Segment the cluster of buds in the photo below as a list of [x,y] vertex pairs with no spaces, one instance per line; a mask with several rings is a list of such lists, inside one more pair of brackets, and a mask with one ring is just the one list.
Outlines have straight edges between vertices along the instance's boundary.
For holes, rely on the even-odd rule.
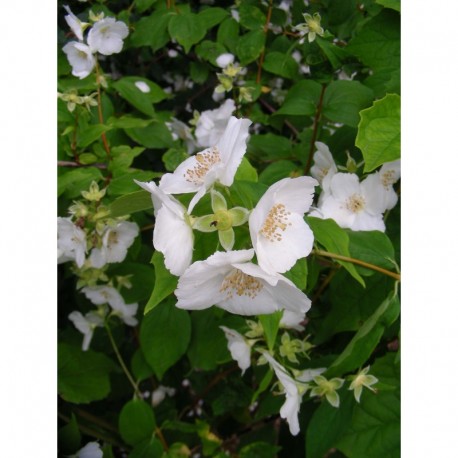
[[67,103],[67,108],[70,112],[74,111],[77,105],[84,106],[88,111],[90,108],[99,105],[96,99],[97,93],[94,93],[87,95],[82,96],[78,95],[78,91],[75,89],[71,89],[62,93],[58,92],[58,97],[62,100]]

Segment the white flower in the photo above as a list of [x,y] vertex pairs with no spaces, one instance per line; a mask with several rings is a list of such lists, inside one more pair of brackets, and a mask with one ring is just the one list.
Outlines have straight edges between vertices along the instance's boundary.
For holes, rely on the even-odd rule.
[[251,120],[231,117],[223,135],[214,146],[192,156],[180,164],[174,172],[162,176],[159,186],[166,194],[196,193],[189,204],[188,213],[192,212],[193,208],[210,187],[217,181],[226,186],[231,186],[237,169],[246,151],[246,144],[248,136],[248,129],[251,124]]
[[103,327],[104,320],[100,314],[95,312],[90,312],[83,316],[79,311],[74,311],[67,316],[73,323],[76,328],[84,335],[82,347],[82,351],[87,351],[93,336],[94,331],[96,327]]
[[286,309],[298,312],[307,312],[312,304],[305,294],[301,291],[288,279],[279,274],[271,275],[263,271],[259,266],[249,262],[254,257],[254,249],[237,251],[217,252],[204,261],[198,261],[192,264],[179,279],[175,294],[178,299],[176,306],[183,309],[198,310],[208,308],[215,305],[232,313],[243,315],[269,314],[277,310]]
[[323,189],[324,192],[329,192],[330,181],[332,177],[337,171],[337,167],[335,163],[332,155],[327,145],[321,142],[314,142],[317,149],[314,154],[314,165],[310,168],[310,173],[313,177],[317,179]]
[[370,175],[368,175],[365,181],[374,182],[374,186],[379,185],[379,191],[383,199],[383,204],[384,210],[391,210],[396,204],[398,200],[398,196],[393,188],[393,184],[399,180],[400,176],[400,160],[395,161],[383,164],[380,170]]
[[327,368],[317,368],[315,369],[306,369],[298,373],[295,378],[298,381],[304,382],[304,383],[312,381],[315,377],[325,372]]
[[104,55],[111,55],[115,53],[119,53],[122,49],[123,45],[123,39],[127,37],[128,33],[128,27],[123,21],[117,21],[112,17],[102,19],[95,23],[89,32],[87,40],[89,46],[94,53],[97,52]]
[[194,239],[190,218],[184,206],[172,196],[166,194],[152,181],[148,183],[135,181],[137,184],[151,193],[154,208],[155,220],[155,226],[153,234],[153,244],[156,250],[164,254],[165,267],[174,275],[179,276],[191,265]]
[[303,38],[298,43],[303,43],[305,35],[308,35],[308,40],[310,43],[314,41],[317,35],[322,36],[324,35],[324,30],[321,26],[321,17],[319,13],[314,13],[313,16],[307,13],[303,14],[305,22],[293,27],[293,30],[299,31],[299,36]]
[[242,376],[245,371],[251,364],[251,347],[243,336],[235,330],[228,328],[224,326],[219,327],[224,331],[226,338],[228,341],[228,348],[230,352],[232,357],[237,363],[239,367],[242,371]]
[[284,310],[282,317],[280,321],[280,327],[287,329],[293,329],[298,331],[302,331],[306,328],[301,324],[304,320],[306,314],[302,312],[300,313],[295,312],[288,310]]
[[133,84],[142,92],[145,93],[149,93],[151,90],[148,84],[143,81],[138,81]]
[[196,148],[196,142],[194,138],[188,125],[177,119],[172,116],[172,122],[166,122],[166,125],[172,134],[172,138],[175,140],[180,139],[184,140],[187,146],[187,150],[188,154],[192,154]]
[[73,456],[76,458],[102,458],[103,456],[103,452],[100,447],[100,445],[96,442],[89,442]]
[[300,390],[295,380],[287,373],[286,369],[275,360],[270,354],[265,351],[260,352],[268,362],[274,371],[284,390],[287,399],[280,409],[280,416],[287,420],[292,435],[297,435],[300,430],[298,416],[302,399],[302,397],[306,391]]
[[69,62],[72,67],[72,73],[73,75],[82,79],[88,76],[92,71],[95,65],[95,60],[90,48],[86,44],[73,41],[66,44],[62,49],[67,56]]
[[65,19],[68,25],[72,31],[78,39],[78,40],[83,41],[83,34],[84,28],[88,26],[89,24],[81,21],[73,14],[70,8],[67,5],[63,5],[64,9],[67,11],[68,15],[65,16]]
[[161,385],[158,388],[153,391],[152,396],[152,403],[153,407],[157,406],[158,405],[164,400],[166,396],[174,396],[176,391],[174,388],[168,387]]
[[296,178],[285,178],[272,185],[262,197],[251,214],[249,220],[250,233],[253,246],[255,250],[260,267],[270,274],[277,272],[282,273],[290,269],[298,259],[305,257],[312,251],[314,237],[312,231],[303,219],[304,213],[308,211],[313,200],[314,187],[319,183],[311,177],[298,177]]
[[102,247],[93,249],[90,256],[91,265],[96,268],[101,268],[107,263],[113,263],[122,262],[126,257],[128,249],[133,243],[139,232],[137,224],[131,222],[123,221],[113,227],[107,226],[102,237]]
[[350,385],[349,390],[354,390],[354,394],[355,398],[358,403],[360,402],[360,397],[364,386],[374,392],[377,391],[371,387],[379,381],[374,375],[367,374],[371,366],[367,366],[366,368],[362,369],[359,373],[352,377],[352,381]]
[[224,53],[220,55],[219,55],[217,59],[216,58],[216,63],[220,68],[224,68],[228,65],[233,63],[234,61],[234,55],[230,53]]
[[313,377],[313,381],[315,382],[317,386],[311,389],[310,396],[325,396],[327,400],[333,407],[338,408],[340,404],[340,399],[339,395],[336,391],[344,385],[344,380],[340,378],[333,378],[329,380],[323,376],[319,375]]
[[383,220],[384,202],[384,197],[380,192],[380,186],[378,180],[371,179],[367,179],[360,183],[357,175],[346,173],[337,173],[332,178],[330,184],[330,193],[323,200],[318,212],[309,213],[312,216],[334,219],[341,228],[349,228],[355,231],[366,230],[374,230],[385,231],[385,225]]
[[86,235],[83,230],[71,222],[70,218],[66,218],[58,217],[58,263],[74,260],[79,268],[81,268],[85,261],[85,254],[87,246],[86,241]]
[[126,324],[130,326],[135,326],[138,322],[135,317],[138,307],[138,303],[128,304],[126,305],[124,300],[118,291],[112,287],[103,285],[103,286],[86,287],[81,290],[89,300],[96,305],[109,304],[113,310],[113,314],[117,316]]
[[217,109],[209,110],[202,112],[196,125],[196,129],[195,133],[198,146],[203,147],[210,147],[215,145],[223,134],[228,124],[230,118],[232,114],[236,109],[234,101],[231,99],[226,99],[224,103]]

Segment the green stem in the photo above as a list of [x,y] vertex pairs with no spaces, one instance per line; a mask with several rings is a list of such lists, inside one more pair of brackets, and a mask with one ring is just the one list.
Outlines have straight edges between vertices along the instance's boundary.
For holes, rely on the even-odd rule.
[[375,265],[353,258],[325,251],[323,250],[316,249],[312,250],[313,254],[320,256],[328,257],[339,260],[353,263],[361,266],[378,272],[388,276],[395,279],[395,280],[400,281],[401,279],[401,275],[395,272],[390,271]]

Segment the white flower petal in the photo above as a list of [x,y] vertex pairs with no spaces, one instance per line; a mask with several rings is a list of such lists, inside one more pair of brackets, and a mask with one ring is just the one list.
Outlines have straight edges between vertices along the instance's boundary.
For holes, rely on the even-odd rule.
[[250,367],[251,363],[251,347],[247,343],[245,339],[241,334],[234,330],[221,325],[220,328],[224,331],[226,338],[228,341],[228,348],[230,352],[233,359],[237,361],[238,365],[242,371],[242,376],[246,369]]
[[351,196],[360,192],[359,178],[356,174],[344,173],[337,173],[331,178],[330,188],[333,195],[337,198],[337,195],[340,200],[344,200]]
[[220,55],[219,55],[216,60],[216,64],[221,68],[224,68],[230,64],[232,64],[234,61],[235,56],[233,54],[229,53],[224,53]]

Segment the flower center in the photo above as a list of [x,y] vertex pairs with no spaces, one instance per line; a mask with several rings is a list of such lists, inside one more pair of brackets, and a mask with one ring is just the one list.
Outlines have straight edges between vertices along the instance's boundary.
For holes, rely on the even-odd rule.
[[111,231],[108,237],[108,245],[112,245],[117,244],[119,240],[118,235],[119,234],[115,231]]
[[347,199],[346,204],[346,208],[352,212],[354,213],[358,213],[362,211],[365,207],[366,203],[364,197],[359,194],[356,194],[356,193]]
[[230,229],[232,226],[232,218],[230,212],[226,210],[220,210],[215,213],[216,226],[218,230],[223,231]]
[[216,147],[212,147],[212,148],[196,154],[196,158],[197,162],[193,168],[188,169],[184,175],[185,179],[189,182],[197,184],[203,184],[204,178],[211,168],[216,164],[221,162],[220,153]]
[[314,19],[309,19],[311,20],[307,21],[307,24],[311,32],[319,33],[321,30],[321,28],[320,21],[318,21]]
[[286,210],[285,205],[280,203],[273,206],[269,212],[260,231],[262,235],[272,242],[278,241],[282,241],[282,234],[286,229],[287,227],[291,225],[288,218],[291,213]]
[[318,176],[320,181],[324,181],[322,180],[327,176],[329,169],[330,168],[328,168],[323,167],[319,169],[319,171]]
[[220,292],[226,292],[226,299],[232,299],[235,292],[239,296],[247,296],[254,299],[263,288],[263,284],[256,278],[244,273],[238,269],[234,269],[225,277],[220,288]]
[[395,171],[393,170],[388,170],[382,175],[381,180],[381,181],[384,187],[388,190],[390,186],[394,184],[396,180],[395,179]]

